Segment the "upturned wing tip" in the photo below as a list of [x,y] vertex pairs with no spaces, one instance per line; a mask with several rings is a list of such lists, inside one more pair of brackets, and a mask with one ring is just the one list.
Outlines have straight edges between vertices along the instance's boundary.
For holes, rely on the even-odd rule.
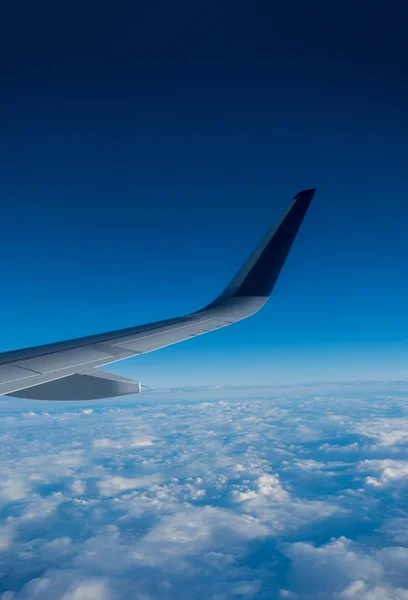
[[309,188],[311,189],[306,189],[301,191],[295,195],[293,199],[295,200],[304,199],[310,200],[312,199],[315,192],[316,192],[316,188]]

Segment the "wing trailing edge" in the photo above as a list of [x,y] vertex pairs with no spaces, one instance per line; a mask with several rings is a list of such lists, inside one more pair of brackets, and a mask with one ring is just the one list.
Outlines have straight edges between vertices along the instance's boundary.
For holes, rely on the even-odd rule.
[[116,397],[141,392],[142,387],[140,383],[111,373],[95,369],[92,373],[84,374],[79,374],[75,373],[65,377],[53,380],[20,390],[9,395],[21,398],[35,400],[53,400],[64,401],[95,400]]

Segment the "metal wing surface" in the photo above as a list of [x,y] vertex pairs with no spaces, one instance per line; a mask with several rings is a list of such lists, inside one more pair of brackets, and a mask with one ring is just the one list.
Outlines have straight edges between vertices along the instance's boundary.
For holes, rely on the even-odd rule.
[[4,395],[30,399],[53,400],[80,400],[109,398],[142,391],[140,383],[97,369],[108,364],[149,352],[228,326],[257,312],[266,302],[272,291],[314,194],[315,190],[311,189],[298,193],[277,225],[272,228],[221,295],[202,309],[188,315],[124,329],[0,354],[0,395]]

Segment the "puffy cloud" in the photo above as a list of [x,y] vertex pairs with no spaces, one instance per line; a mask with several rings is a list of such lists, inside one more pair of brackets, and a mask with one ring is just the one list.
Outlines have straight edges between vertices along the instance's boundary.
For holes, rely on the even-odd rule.
[[397,417],[389,418],[383,418],[371,419],[355,424],[354,430],[366,438],[372,439],[377,447],[381,447],[402,446],[406,447],[408,443],[408,423],[406,419]]
[[71,490],[74,495],[79,496],[83,495],[85,492],[86,486],[85,482],[80,479],[76,479],[72,481],[71,486]]
[[405,517],[395,517],[388,520],[382,525],[381,530],[387,537],[390,540],[395,544],[408,547],[408,515]]
[[10,527],[4,526],[0,526],[0,552],[10,548],[12,540],[12,532]]
[[141,540],[137,545],[133,553],[134,559],[149,566],[172,562],[172,569],[177,569],[179,558],[191,555],[201,556],[204,551],[219,552],[227,551],[236,552],[243,542],[267,536],[269,532],[268,527],[255,518],[248,515],[241,515],[217,508],[208,506],[200,508],[196,508],[161,519]]
[[95,439],[94,444],[95,448],[109,448],[107,449],[115,448],[120,449],[149,447],[153,444],[153,440],[145,437],[139,437],[141,438],[119,439],[111,439],[107,438]]
[[108,405],[47,405],[47,411],[37,408],[0,416],[1,454],[0,495],[4,519],[0,531],[3,584],[1,600],[78,600],[82,598],[171,600],[182,597],[255,600],[273,597],[290,599],[405,598],[408,583],[405,575],[408,540],[405,508],[407,449],[404,400],[395,398],[389,409],[383,398],[340,396],[288,398],[281,395],[267,398],[179,402],[126,400]]
[[1,600],[13,600],[17,599],[28,600],[41,600],[44,598],[50,598],[62,600],[112,600],[114,597],[108,584],[102,580],[90,578],[85,578],[80,582],[73,580],[73,575],[76,576],[71,572],[54,571],[49,573],[45,577],[36,578],[28,582],[18,594],[8,591],[1,596]]
[[253,484],[253,489],[249,489],[243,485],[237,486],[239,488],[232,491],[232,496],[236,502],[245,502],[243,501],[267,497],[267,501],[271,502],[275,501],[281,503],[287,501],[289,497],[288,493],[283,488],[279,479],[279,475],[273,474],[263,474],[257,478]]
[[62,600],[109,600],[111,596],[109,589],[103,582],[90,580],[82,582],[75,586],[72,591],[68,591],[62,598]]
[[142,477],[128,478],[121,476],[106,477],[106,478],[98,482],[99,487],[102,495],[111,496],[124,491],[132,490],[138,488],[145,488],[153,484],[158,482],[159,478],[157,475],[147,475]]
[[8,476],[3,474],[3,478],[0,484],[0,497],[4,501],[13,501],[20,500],[26,497],[28,493],[28,489],[27,482],[17,476],[11,474]]
[[375,586],[371,587],[361,580],[356,580],[345,589],[341,593],[339,597],[344,599],[353,600],[408,600],[408,589],[396,588],[388,586]]
[[406,562],[408,558],[408,548],[388,547],[378,549],[365,547],[343,536],[319,547],[308,542],[299,542],[285,545],[285,552],[292,559],[291,572],[291,577],[294,584],[294,590],[304,598],[310,599],[331,598],[372,600],[377,598],[383,600],[387,599],[408,598],[408,574],[406,570]]
[[383,487],[389,485],[399,485],[408,483],[408,460],[406,461],[387,459],[381,460],[363,460],[358,466],[358,470],[364,472],[372,472],[379,475],[378,477],[368,476],[365,479],[366,484],[376,487]]

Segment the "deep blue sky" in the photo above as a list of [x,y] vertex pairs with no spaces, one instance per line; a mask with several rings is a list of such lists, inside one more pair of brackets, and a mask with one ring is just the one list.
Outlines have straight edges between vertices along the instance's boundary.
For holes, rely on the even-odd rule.
[[260,2],[151,2],[13,3],[1,8],[0,63],[1,82],[0,143],[2,297],[0,350],[5,350],[119,328],[181,314],[201,307],[222,289],[293,195],[303,188],[317,187],[316,196],[270,303],[257,316],[233,327],[114,367],[151,385],[218,384],[403,376],[408,361],[407,200],[408,66],[405,25],[399,2],[380,3]]

